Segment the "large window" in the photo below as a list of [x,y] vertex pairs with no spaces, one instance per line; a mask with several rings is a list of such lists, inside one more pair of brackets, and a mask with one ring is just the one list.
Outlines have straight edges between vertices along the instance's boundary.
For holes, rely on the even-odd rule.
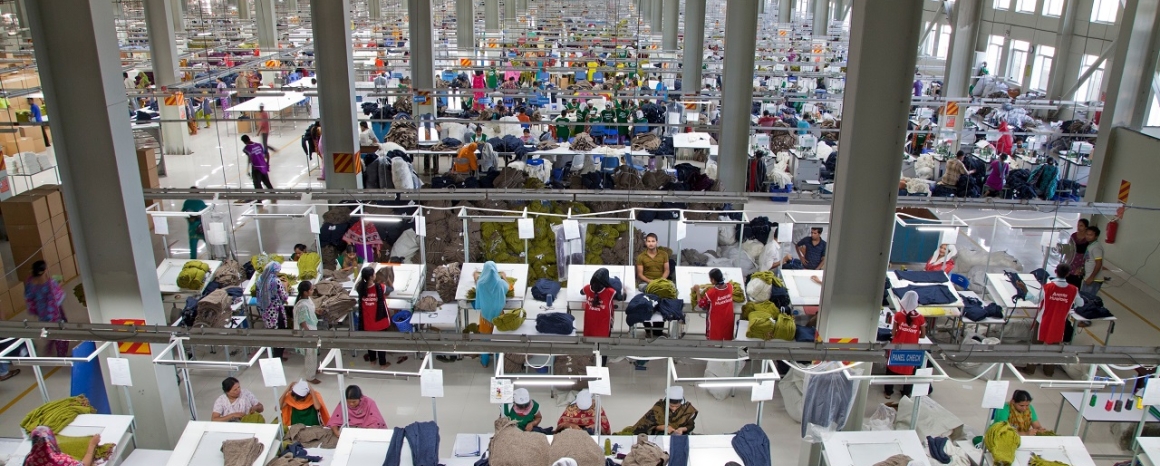
[[991,73],[998,75],[1004,47],[1005,47],[1005,37],[996,35],[990,35],[986,55],[986,62]]
[[1025,41],[1015,40],[1011,40],[1011,46],[1010,57],[1008,63],[1006,76],[1010,79],[1018,83],[1022,83],[1030,47],[1030,43]]
[[1094,0],[1091,18],[1091,22],[1113,23],[1115,22],[1120,0]]
[[[936,36],[932,34],[926,36],[926,40],[921,44],[920,43],[919,54],[922,56],[932,56],[934,53],[935,44],[936,40]],[[924,26],[923,30],[924,32],[930,28],[931,26],[930,22],[924,22]]]
[[[1099,100],[1100,91],[1102,86],[1105,62],[1100,64],[1099,68],[1091,74],[1090,78],[1081,84],[1074,96],[1074,100],[1086,102]],[[1099,58],[1095,55],[1084,55],[1082,59],[1079,73],[1081,77]]]
[[1154,127],[1160,126],[1160,101],[1158,96],[1154,94],[1152,99],[1150,108],[1145,126]]
[[1047,90],[1053,59],[1055,48],[1050,46],[1041,45],[1036,47],[1035,57],[1033,62],[1032,69],[1030,88],[1043,91]]
[[1022,13],[1027,13],[1034,14],[1036,10],[1037,0],[1017,0],[1016,5],[1016,11]]
[[952,29],[950,25],[941,25],[939,29],[937,48],[937,57],[941,59],[946,59],[948,54],[951,41],[951,35]]
[[1064,0],[1044,0],[1042,13],[1044,16],[1061,17],[1064,4]]
[[994,9],[1009,10],[1011,5],[1010,4],[1010,0],[994,0],[993,7]]

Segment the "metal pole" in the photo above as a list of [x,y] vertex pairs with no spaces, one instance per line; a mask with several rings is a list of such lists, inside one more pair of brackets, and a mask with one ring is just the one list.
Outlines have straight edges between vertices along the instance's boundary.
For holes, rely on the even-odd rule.
[[[678,45],[680,0],[666,0],[663,4],[662,19],[663,23],[662,30],[662,49],[666,51],[677,51]],[[701,49],[697,49],[689,52],[700,53]]]
[[[1090,396],[1092,395],[1090,386],[1084,390],[1084,391],[1079,404],[1075,427],[1074,428],[1073,436],[1079,436],[1081,426],[1083,422],[1083,415],[1088,405]],[[1098,366],[1095,364],[1091,364],[1088,373],[1087,381],[1094,381]]]
[[[665,417],[663,429],[664,435],[668,435],[669,419],[670,410],[668,409],[669,401],[669,389],[672,384],[672,376],[674,369],[674,363],[672,358],[667,358],[666,382],[665,397],[665,402],[663,406]],[[668,0],[672,2],[677,0]]]
[[755,43],[753,39],[757,34],[757,0],[731,0],[726,7],[726,47],[724,65],[724,86],[722,94],[721,123],[721,144],[718,158],[719,176],[724,191],[742,192],[745,188],[750,127],[750,114],[753,95],[753,79],[755,56]]

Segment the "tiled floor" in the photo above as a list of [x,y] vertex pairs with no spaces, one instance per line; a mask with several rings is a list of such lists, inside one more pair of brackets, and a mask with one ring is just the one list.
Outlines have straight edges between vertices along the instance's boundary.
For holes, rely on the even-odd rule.
[[[486,391],[494,369],[482,367],[475,358],[452,363],[435,362],[435,366],[444,370],[445,397],[436,401],[444,457],[449,455],[455,432],[490,432],[499,408],[486,402]],[[170,187],[248,186],[236,131],[217,123],[190,139],[194,154],[165,157],[169,174],[161,181]],[[1045,214],[972,211],[938,212],[944,219],[954,215],[967,220],[972,228],[961,232],[957,242],[960,249],[984,246],[1009,252],[1022,263],[1025,272],[1041,266],[1043,259],[1039,232],[1026,230],[1022,234],[1006,229],[987,217],[998,214],[1023,218],[1042,218]],[[657,398],[663,396],[666,375],[661,361],[652,362],[647,371],[636,371],[628,361],[611,362],[613,395],[602,399],[614,430],[633,424]],[[1117,278],[1103,288],[1104,303],[1119,319],[1114,336],[1116,345],[1154,345],[1160,330],[1160,308],[1154,298]],[[349,380],[362,386],[366,394],[377,400],[389,424],[395,426],[432,418],[431,400],[420,397],[417,380]],[[757,409],[746,390],[738,390],[736,396],[717,401],[704,389],[686,387],[687,398],[700,410],[696,431],[704,434],[732,432],[755,419]],[[273,157],[272,179],[277,188],[321,186],[316,170],[307,172],[307,162],[298,145],[304,122],[289,126],[271,138],[271,145],[280,149]],[[976,432],[983,430],[986,413],[979,406],[985,383],[948,365],[948,369],[957,380],[937,384],[932,397]],[[40,402],[30,368],[21,374],[0,384],[0,437],[19,436],[17,421]],[[769,436],[779,464],[788,464],[798,457],[801,444],[798,424],[788,417],[780,394],[765,404],[762,424]],[[262,220],[262,244],[268,252],[288,252],[295,243],[311,241],[307,221],[300,219]],[[247,206],[219,203],[217,208],[235,224],[235,245],[244,258],[259,249],[254,221],[240,216]],[[221,375],[192,375],[199,419],[208,419],[212,402],[219,394]],[[1060,401],[1057,390],[1022,386],[1034,395],[1036,409],[1047,427],[1054,425]],[[1086,445],[1093,453],[1120,453],[1113,442],[1109,424],[1091,427]],[[552,400],[547,389],[532,386],[533,397],[540,401],[547,425],[555,421],[565,403],[563,394]],[[249,370],[238,377],[269,406],[274,404],[274,392],[262,387],[260,371]],[[784,221],[786,206],[757,201],[749,206],[751,216],[766,215],[775,221]],[[62,370],[47,371],[50,395],[57,398],[67,394],[69,372]],[[331,406],[337,403],[341,395],[335,377],[323,376],[320,388]],[[704,371],[705,362],[678,359],[678,373],[696,376]],[[1104,338],[1103,328],[1096,326],[1078,334],[1077,343],[1097,343]],[[186,239],[180,234],[167,238],[174,257],[184,257],[188,250]],[[880,388],[872,386],[866,407],[867,417],[884,401]],[[66,306],[71,320],[83,320],[86,316],[70,292]],[[1059,433],[1069,433],[1073,429],[1075,413],[1065,410]],[[368,367],[366,362],[348,352],[344,356],[349,367]],[[289,363],[288,374],[300,372],[303,359],[295,354]],[[692,317],[689,326],[693,334],[704,326],[703,318]],[[411,360],[394,368],[415,369],[419,359],[412,355]],[[161,238],[154,238],[158,260],[164,256]],[[816,207],[792,206],[795,212],[824,210]],[[221,352],[213,356],[199,347],[198,357],[223,357]],[[176,218],[171,225],[172,232],[184,230]],[[1062,219],[1072,225],[1075,215]],[[36,183],[51,182],[48,175]],[[1055,378],[1067,378],[1060,370]]]

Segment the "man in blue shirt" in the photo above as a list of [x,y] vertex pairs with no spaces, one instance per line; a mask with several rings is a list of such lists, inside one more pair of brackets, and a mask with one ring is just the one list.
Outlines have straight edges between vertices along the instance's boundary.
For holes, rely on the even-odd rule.
[[796,243],[797,259],[792,259],[787,255],[780,266],[784,269],[790,269],[823,270],[825,264],[826,246],[826,242],[821,239],[822,227],[813,227],[810,236],[801,240]]
[[[28,102],[30,106],[31,120],[36,123],[43,123],[43,115],[40,106],[36,104],[33,98],[28,98]],[[47,126],[41,126],[41,130],[46,147],[51,147],[51,142],[47,133]]]

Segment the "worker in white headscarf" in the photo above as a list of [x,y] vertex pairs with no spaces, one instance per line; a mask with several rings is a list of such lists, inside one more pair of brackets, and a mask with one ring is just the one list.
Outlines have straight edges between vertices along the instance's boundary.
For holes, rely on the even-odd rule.
[[[657,401],[651,409],[643,415],[633,427],[633,434],[659,434],[686,435],[691,433],[695,427],[695,422],[698,412],[685,398],[683,387],[673,386],[666,389],[666,396]],[[666,424],[666,404],[668,412]]]
[[[915,291],[911,290],[904,294],[899,303],[899,309],[892,317],[892,337],[891,342],[895,344],[918,344],[921,338],[925,337],[925,318],[918,312],[919,296]],[[916,367],[910,366],[886,366],[889,372],[900,375],[913,375]],[[894,386],[889,384],[884,386],[885,395],[887,399],[892,397],[894,390]],[[903,385],[901,392],[903,396],[911,396],[912,384]]]
[[957,249],[954,244],[944,243],[939,246],[925,266],[925,271],[940,271],[950,273],[953,269],[956,263],[953,259],[957,254]]

